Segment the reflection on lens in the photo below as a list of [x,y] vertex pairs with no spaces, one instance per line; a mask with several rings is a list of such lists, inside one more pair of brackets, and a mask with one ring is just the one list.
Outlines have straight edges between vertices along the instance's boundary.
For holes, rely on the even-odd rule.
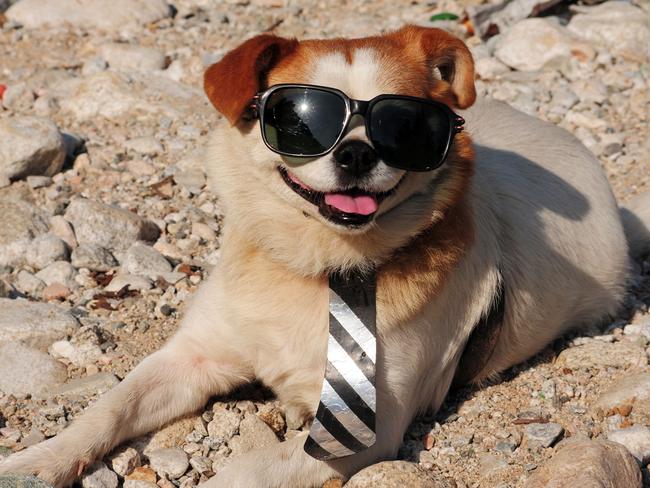
[[450,128],[449,117],[440,107],[412,100],[396,99],[383,99],[373,105],[370,115],[370,137],[373,144],[380,155],[387,163],[406,169],[419,170],[431,169],[441,163],[449,140]]
[[265,104],[263,122],[264,134],[269,145],[280,152],[296,155],[315,155],[327,151],[333,146],[341,132],[346,113],[346,106],[344,100],[336,94],[313,88],[281,88],[271,94]]

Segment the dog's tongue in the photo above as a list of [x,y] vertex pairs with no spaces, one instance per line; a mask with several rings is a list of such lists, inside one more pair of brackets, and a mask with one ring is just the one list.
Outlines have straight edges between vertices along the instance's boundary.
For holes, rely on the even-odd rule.
[[370,215],[377,211],[378,205],[374,196],[366,195],[351,196],[349,195],[338,193],[327,193],[325,196],[325,203],[330,206],[335,208],[340,211],[346,213],[365,215]]

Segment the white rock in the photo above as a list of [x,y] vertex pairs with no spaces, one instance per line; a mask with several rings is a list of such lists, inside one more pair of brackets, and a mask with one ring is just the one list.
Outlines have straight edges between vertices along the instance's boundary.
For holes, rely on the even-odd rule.
[[91,120],[99,117],[114,119],[129,114],[143,114],[157,117],[166,116],[174,119],[193,113],[209,113],[209,109],[204,100],[204,95],[200,90],[173,81],[164,77],[135,72],[128,74],[110,71],[104,71],[75,82],[69,93],[62,93],[60,100],[61,110],[70,114],[80,121]]
[[500,61],[517,70],[524,71],[536,71],[551,63],[555,63],[568,59],[571,55],[571,47],[570,38],[566,30],[557,24],[545,18],[530,18],[521,21],[501,35],[495,50],[495,55]]
[[227,410],[223,408],[214,409],[214,415],[212,421],[209,422],[207,428],[209,436],[217,440],[222,440],[226,442],[232,438],[238,431],[241,420],[240,415],[230,410]]
[[46,187],[51,185],[53,181],[52,177],[48,176],[27,176],[26,180],[28,184],[31,188],[36,189]]
[[[4,340],[0,342],[0,390],[7,394],[22,394],[29,393],[39,396],[46,393],[48,389],[65,381],[67,374],[65,366],[39,350],[33,349],[18,342]],[[3,327],[0,323],[0,335]]]
[[106,249],[96,244],[82,244],[73,251],[71,257],[71,261],[72,265],[78,268],[86,268],[92,271],[100,271],[105,272],[118,265],[118,263],[114,256]]
[[14,283],[18,290],[32,297],[39,297],[46,285],[43,281],[38,278],[31,273],[25,270],[20,270],[16,276]]
[[64,285],[71,289],[77,288],[75,277],[77,273],[74,267],[69,263],[65,261],[55,261],[34,275],[48,285],[55,283],[59,283]]
[[61,170],[66,155],[63,137],[54,123],[47,119],[29,116],[0,119],[0,173],[12,179],[17,179],[32,175],[45,175],[52,176]]
[[230,440],[228,444],[231,449],[233,455],[238,455],[243,454],[257,448],[261,448],[278,443],[279,441],[272,429],[255,414],[248,414],[241,422],[239,428],[239,435]]
[[129,211],[106,205],[102,203],[80,198],[73,199],[67,210],[65,217],[73,225],[77,240],[81,244],[95,244],[111,250],[124,251],[137,240],[154,241],[158,236],[160,231],[154,223],[148,221]]
[[102,356],[102,352],[99,346],[91,343],[73,344],[66,340],[62,340],[52,344],[49,349],[50,354],[55,358],[64,358],[68,360],[73,364],[77,366],[83,366],[94,363]]
[[36,348],[45,349],[54,341],[61,339],[74,332],[79,325],[76,319],[64,309],[54,305],[23,300],[15,300],[0,298],[0,340],[0,344],[9,341],[19,341]]
[[38,237],[32,241],[26,251],[25,258],[26,262],[31,266],[38,269],[42,269],[56,261],[66,261],[69,257],[69,251],[66,243],[58,237],[51,234],[45,234]]
[[18,84],[9,85],[2,97],[2,104],[6,109],[20,112],[29,110],[33,106],[35,98],[33,91],[26,83],[16,83]]
[[485,57],[476,61],[475,68],[476,73],[483,79],[489,80],[497,78],[506,73],[510,72],[510,69],[504,64],[497,59],[492,57]]
[[109,469],[106,464],[100,461],[98,461],[86,469],[85,473],[81,480],[82,486],[84,488],[117,488],[118,484],[118,479],[117,474]]
[[172,272],[172,267],[165,257],[152,247],[144,244],[140,242],[136,242],[127,250],[122,259],[121,263],[121,267],[124,272],[136,275],[145,276],[155,280],[160,274]]
[[136,467],[140,466],[140,456],[137,450],[130,447],[124,447],[119,449],[111,455],[109,457],[111,468],[119,475],[124,477],[130,474]]
[[98,28],[109,30],[119,30],[129,27],[155,22],[171,15],[171,9],[166,0],[115,0],[108,2],[101,0],[76,0],[72,2],[68,0],[49,0],[45,3],[41,0],[20,0],[5,12],[7,19],[29,28],[40,28],[46,25],[55,26],[63,26],[69,24],[83,27],[87,29]]
[[624,335],[639,335],[643,336],[647,339],[650,339],[650,322],[646,322],[638,324],[629,324],[625,326],[624,331]]
[[189,466],[188,456],[181,448],[165,448],[152,451],[148,454],[150,465],[159,476],[168,476],[175,479],[183,475]]
[[189,191],[194,194],[199,194],[206,183],[206,177],[203,171],[199,169],[192,169],[176,172],[173,177],[175,182]]
[[138,153],[147,156],[154,156],[163,152],[164,150],[163,146],[158,140],[153,137],[149,136],[139,137],[131,139],[125,142],[125,146],[127,149]]
[[650,462],[650,428],[640,425],[636,425],[628,428],[610,431],[607,436],[609,440],[619,443],[626,447],[631,454],[644,466]]
[[75,249],[78,245],[74,232],[70,224],[62,215],[57,215],[50,218],[50,233],[62,239],[67,244],[70,249]]
[[650,60],[650,12],[638,8],[626,1],[609,1],[593,7],[582,7],[577,9],[580,13],[574,15],[568,25],[568,30],[576,35],[593,43],[606,46],[615,53],[637,61]]
[[112,43],[101,46],[99,51],[103,59],[107,62],[111,69],[119,71],[151,71],[164,69],[166,64],[166,58],[164,54],[156,49],[123,43]]
[[153,285],[152,281],[148,278],[142,276],[120,273],[118,273],[105,288],[105,291],[112,292],[117,292],[127,285],[129,290],[137,290],[142,291],[151,289]]
[[101,372],[88,376],[74,379],[50,391],[52,396],[59,395],[69,397],[81,397],[86,398],[91,396],[103,394],[111,389],[119,383],[118,378],[113,374],[109,372]]

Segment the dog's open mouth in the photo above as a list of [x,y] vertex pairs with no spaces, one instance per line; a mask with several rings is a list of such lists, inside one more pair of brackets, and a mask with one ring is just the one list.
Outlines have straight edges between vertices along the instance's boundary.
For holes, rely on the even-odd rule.
[[285,183],[297,194],[318,207],[319,213],[332,222],[349,227],[360,227],[372,221],[382,201],[393,193],[399,184],[388,191],[375,193],[355,188],[350,189],[339,192],[331,192],[325,193],[314,190],[302,182],[294,175],[281,166],[277,168]]

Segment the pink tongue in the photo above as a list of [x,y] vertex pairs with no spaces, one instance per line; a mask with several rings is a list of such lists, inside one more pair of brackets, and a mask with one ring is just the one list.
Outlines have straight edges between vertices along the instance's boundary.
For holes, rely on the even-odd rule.
[[377,211],[378,206],[375,198],[371,196],[365,195],[353,196],[337,193],[329,193],[325,195],[325,203],[343,212],[364,215],[369,215]]

